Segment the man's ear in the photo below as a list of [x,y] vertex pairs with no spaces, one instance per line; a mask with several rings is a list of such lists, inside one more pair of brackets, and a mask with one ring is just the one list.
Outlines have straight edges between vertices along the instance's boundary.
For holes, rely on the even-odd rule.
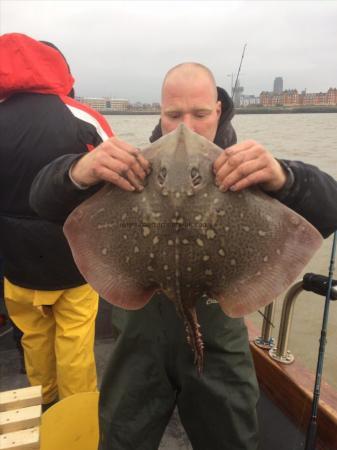
[[222,105],[221,101],[217,101],[216,106],[217,119],[219,120],[221,115],[222,109]]

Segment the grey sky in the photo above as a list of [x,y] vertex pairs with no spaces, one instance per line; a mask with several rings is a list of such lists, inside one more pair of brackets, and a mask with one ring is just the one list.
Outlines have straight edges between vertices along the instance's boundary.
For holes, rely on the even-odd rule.
[[167,70],[175,64],[185,61],[196,61],[207,65],[214,73],[217,83],[230,90],[230,79],[227,75],[237,71],[244,43],[248,44],[242,70],[241,84],[245,87],[245,94],[259,94],[261,90],[271,90],[274,76],[283,76],[285,88],[307,89],[308,92],[326,91],[330,87],[337,87],[337,1],[191,1],[96,1],[0,0],[0,33],[21,32],[38,39],[51,41],[59,47],[67,58],[76,81],[76,94],[87,96],[111,96],[117,98],[127,98],[132,101],[159,101],[161,81]]

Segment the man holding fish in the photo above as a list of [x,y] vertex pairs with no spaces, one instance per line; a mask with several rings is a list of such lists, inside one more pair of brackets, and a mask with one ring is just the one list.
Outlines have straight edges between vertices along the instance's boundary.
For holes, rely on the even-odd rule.
[[[100,450],[151,450],[157,449],[174,407],[178,407],[181,421],[195,450],[253,450],[258,448],[258,428],[256,414],[258,388],[248,343],[246,328],[242,318],[231,318],[224,314],[218,303],[202,298],[198,301],[196,307],[203,335],[205,358],[203,373],[199,376],[193,363],[193,355],[186,341],[184,324],[177,315],[173,304],[161,293],[156,293],[148,304],[139,310],[128,311],[116,308],[115,318],[121,332],[105,372],[101,388],[99,412],[100,418]],[[181,123],[226,150],[214,162],[215,181],[221,191],[240,191],[256,184],[270,196],[276,198],[303,216],[326,237],[337,227],[337,184],[332,178],[315,167],[300,162],[278,161],[263,146],[251,140],[236,144],[236,135],[230,122],[233,116],[233,106],[231,100],[223,90],[216,87],[212,73],[206,67],[193,63],[185,63],[170,69],[163,82],[161,122],[154,131],[150,141],[154,141],[176,129]],[[83,199],[85,190],[88,198],[107,182],[127,191],[142,191],[151,167],[139,150],[115,138],[110,138],[85,156],[71,155],[60,158],[43,169],[34,182],[31,193],[32,206],[45,218],[62,221]]]

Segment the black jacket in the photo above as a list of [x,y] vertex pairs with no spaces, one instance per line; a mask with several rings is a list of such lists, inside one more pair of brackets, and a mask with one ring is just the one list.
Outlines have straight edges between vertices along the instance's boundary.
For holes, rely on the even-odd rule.
[[[31,208],[29,202],[29,194],[32,181],[41,168],[62,155],[71,153],[82,154],[92,147],[96,146],[106,137],[100,128],[101,137],[95,126],[100,119],[96,112],[61,94],[53,95],[41,93],[4,91],[5,82],[1,84],[2,79],[8,79],[8,74],[0,68],[1,94],[6,97],[0,104],[0,253],[4,259],[4,276],[17,285],[26,288],[44,290],[55,290],[69,288],[86,283],[74,263],[71,252],[60,225],[41,219]],[[8,90],[12,86],[19,86],[23,92],[25,88],[34,91],[34,82],[41,92],[43,88],[52,90],[54,86],[46,84],[45,79],[38,76],[36,67],[42,71],[41,67],[35,59],[29,68],[29,58],[25,59],[21,57],[17,61],[12,57],[10,66],[23,64],[24,68],[13,71],[12,81],[8,83]],[[32,54],[43,54],[44,47],[49,48],[25,36],[24,35],[7,35],[9,49],[11,44],[16,48],[21,46],[23,51],[27,50]],[[111,134],[103,118],[101,126]],[[58,74],[54,71],[54,83],[57,84]],[[21,79],[24,70],[27,78]],[[63,66],[59,65],[59,70],[63,71]],[[61,73],[64,80],[67,74]]]
[[44,290],[55,290],[73,287],[85,283],[75,265],[67,242],[59,225],[41,219],[29,206],[29,194],[32,181],[41,168],[56,158],[69,153],[82,154],[87,151],[87,143],[96,146],[102,141],[94,126],[75,117],[57,95],[27,94],[15,94],[0,105],[0,247],[4,260],[4,275],[13,283],[22,287]]

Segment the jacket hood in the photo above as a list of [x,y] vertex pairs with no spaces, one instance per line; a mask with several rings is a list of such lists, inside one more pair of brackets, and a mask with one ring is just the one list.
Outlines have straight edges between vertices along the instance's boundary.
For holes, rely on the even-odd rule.
[[216,135],[214,141],[214,143],[222,148],[226,148],[233,145],[237,142],[237,138],[236,133],[231,123],[231,120],[234,116],[234,105],[232,100],[226,91],[222,87],[217,87],[218,95],[218,100],[221,101],[222,112],[220,117]]
[[17,33],[11,33],[0,36],[0,98],[7,97],[15,93],[24,92],[28,92],[45,94],[68,95],[73,88],[74,80],[70,72],[66,61],[62,54],[54,47],[38,41],[26,35]]

